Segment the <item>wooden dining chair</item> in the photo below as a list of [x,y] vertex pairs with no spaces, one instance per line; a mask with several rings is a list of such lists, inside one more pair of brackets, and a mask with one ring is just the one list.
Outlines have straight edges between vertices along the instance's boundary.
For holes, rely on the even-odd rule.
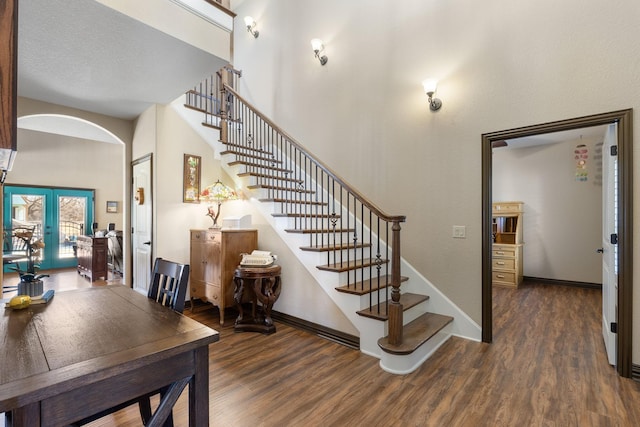
[[159,258],[158,257],[155,261],[148,293],[148,297],[163,305],[181,313],[183,312],[190,266],[187,264],[181,264]]
[[[153,269],[148,294],[148,298],[157,302],[179,313],[183,312],[190,267],[188,264],[182,264],[170,261],[160,258],[156,258]],[[168,386],[136,398],[83,419],[71,425],[74,426],[81,426],[120,410],[133,404],[138,404],[143,424],[147,425],[152,415],[150,401],[150,397],[157,394],[164,396],[167,392],[169,388]],[[173,420],[171,412],[162,427],[173,427]]]

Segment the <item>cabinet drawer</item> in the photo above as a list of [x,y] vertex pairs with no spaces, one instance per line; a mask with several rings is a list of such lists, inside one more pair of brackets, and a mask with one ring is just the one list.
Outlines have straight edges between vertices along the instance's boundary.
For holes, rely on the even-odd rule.
[[191,240],[194,241],[208,242],[215,241],[217,236],[220,241],[219,235],[220,237],[220,232],[205,230],[191,230]]
[[507,259],[497,258],[492,260],[492,268],[495,269],[506,270],[515,271],[515,259]]
[[492,210],[494,214],[515,213],[522,212],[522,208],[523,202],[506,202],[502,203],[493,203]]
[[493,258],[515,258],[515,250],[512,249],[508,250],[496,250],[494,249],[492,253]]
[[493,271],[492,274],[492,281],[495,282],[500,282],[514,284],[515,286],[515,273],[509,272]]
[[199,299],[213,303],[214,305],[218,305],[220,300],[220,287],[203,283],[195,282],[191,284],[190,291],[190,297]]

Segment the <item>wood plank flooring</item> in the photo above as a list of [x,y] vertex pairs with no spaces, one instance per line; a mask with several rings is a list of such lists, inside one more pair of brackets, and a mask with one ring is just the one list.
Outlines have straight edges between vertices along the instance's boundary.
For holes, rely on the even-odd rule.
[[[210,425],[224,427],[264,426],[602,426],[640,426],[640,384],[617,376],[614,369],[608,365],[600,331],[600,291],[526,282],[520,289],[494,288],[494,344],[472,342],[454,337],[447,342],[420,369],[406,376],[388,374],[379,368],[378,361],[357,351],[278,323],[276,333],[268,336],[254,333],[234,333],[231,324],[219,327],[217,309],[206,306],[196,307],[195,314],[186,309],[187,315],[220,331],[222,339],[210,347]],[[140,422],[137,408],[131,407],[95,422],[91,426],[139,426]],[[187,426],[187,393],[180,398],[174,411],[176,426]]]

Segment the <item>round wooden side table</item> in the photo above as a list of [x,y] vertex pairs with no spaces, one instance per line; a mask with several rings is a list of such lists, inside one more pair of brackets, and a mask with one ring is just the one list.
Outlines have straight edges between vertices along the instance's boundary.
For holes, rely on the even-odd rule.
[[[234,300],[239,313],[235,323],[234,330],[238,332],[260,332],[266,334],[274,333],[276,329],[271,318],[271,311],[281,292],[281,282],[280,278],[281,268],[278,264],[267,267],[242,267],[238,266],[234,273]],[[242,304],[246,301],[250,301],[252,305],[251,315],[246,317]]]

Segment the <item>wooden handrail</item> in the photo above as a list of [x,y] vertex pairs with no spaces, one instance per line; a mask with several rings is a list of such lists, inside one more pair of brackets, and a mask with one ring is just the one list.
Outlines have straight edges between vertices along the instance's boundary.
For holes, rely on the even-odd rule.
[[406,216],[402,215],[390,215],[384,212],[376,205],[350,185],[330,168],[311,153],[299,143],[290,135],[283,130],[271,120],[263,114],[230,86],[225,83],[224,88],[245,104],[251,108],[254,113],[281,135],[284,137],[311,161],[325,171],[328,175],[362,202],[361,203],[382,219],[389,222],[406,222]]
[[210,4],[232,17],[235,18],[237,15],[229,9],[229,7],[221,3],[223,2],[219,0],[203,0],[207,3]]

